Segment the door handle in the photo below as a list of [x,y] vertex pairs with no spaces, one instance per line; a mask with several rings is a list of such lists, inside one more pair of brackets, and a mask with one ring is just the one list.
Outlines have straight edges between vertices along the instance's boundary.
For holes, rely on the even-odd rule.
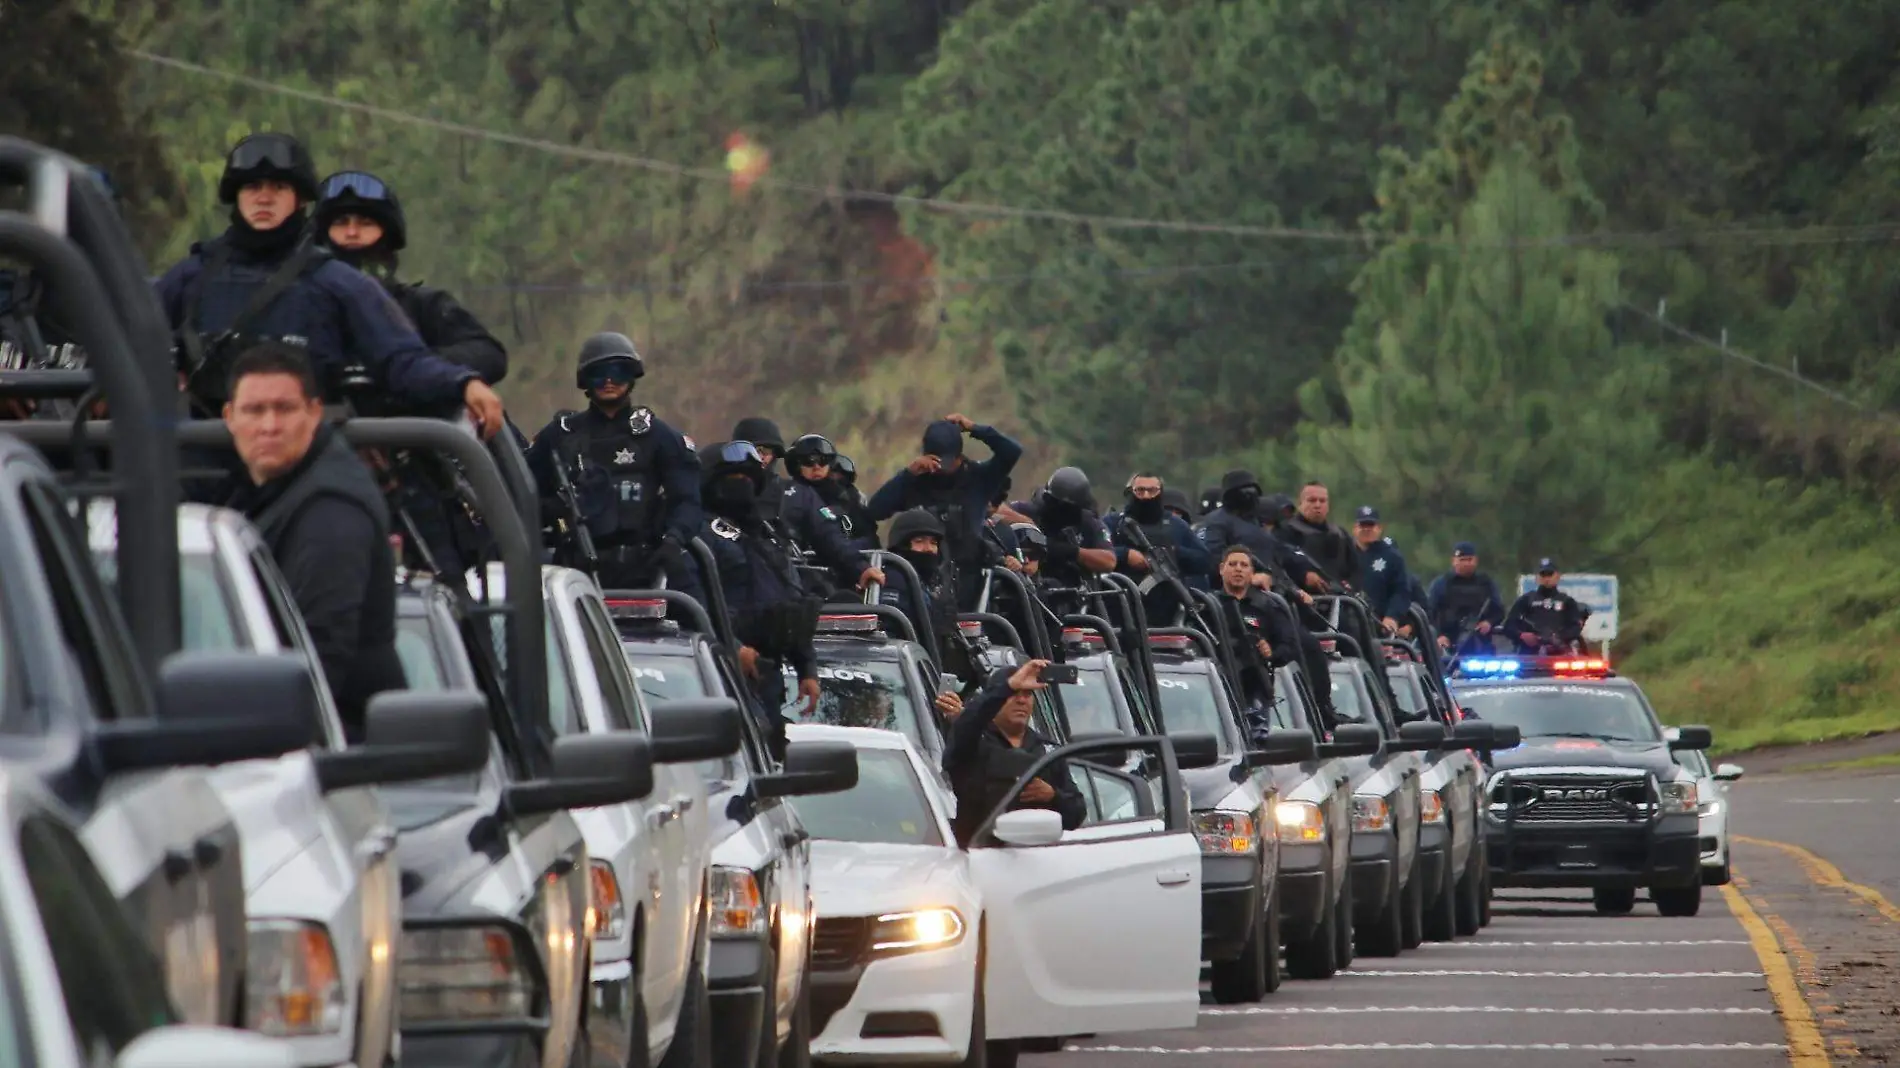
[[694,798],[688,794],[681,796],[676,796],[671,799],[672,803],[677,807],[677,811],[682,814],[692,809],[694,802]]
[[373,861],[387,856],[397,844],[398,836],[396,831],[385,827],[377,830],[364,840],[360,849],[366,859]]
[[1156,878],[1159,884],[1166,887],[1176,886],[1185,884],[1191,880],[1191,873],[1184,871],[1158,872]]
[[677,811],[670,804],[653,809],[649,814],[649,824],[657,828],[664,825],[675,817]]

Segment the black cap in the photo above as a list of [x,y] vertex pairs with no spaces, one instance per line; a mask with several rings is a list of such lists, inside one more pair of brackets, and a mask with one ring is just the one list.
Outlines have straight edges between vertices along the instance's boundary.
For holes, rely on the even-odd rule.
[[1474,542],[1466,541],[1462,541],[1455,544],[1453,548],[1453,557],[1474,557],[1478,555],[1477,548]]
[[1220,488],[1221,495],[1249,486],[1259,489],[1260,485],[1258,478],[1250,471],[1242,469],[1236,469],[1225,473],[1222,477]]
[[755,416],[742,419],[735,425],[732,435],[733,440],[750,442],[756,446],[767,446],[782,454],[785,450],[784,438],[775,422],[767,418]]
[[939,420],[929,424],[923,435],[922,444],[924,454],[946,459],[961,456],[963,433],[957,424],[946,420]]
[[945,537],[945,528],[935,514],[924,508],[915,508],[901,512],[893,518],[887,533],[886,548],[894,550],[906,547],[913,537],[928,535],[941,539]]
[[1554,573],[1558,571],[1557,563],[1554,558],[1546,557],[1540,559],[1538,563],[1538,572],[1540,575]]
[[1361,505],[1356,512],[1356,523],[1361,524],[1375,524],[1380,522],[1379,512],[1371,505]]

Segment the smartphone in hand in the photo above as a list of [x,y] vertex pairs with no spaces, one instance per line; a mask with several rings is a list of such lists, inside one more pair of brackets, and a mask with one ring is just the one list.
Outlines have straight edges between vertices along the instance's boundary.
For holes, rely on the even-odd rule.
[[1043,667],[1037,677],[1043,682],[1052,685],[1073,684],[1078,683],[1078,671],[1074,664],[1065,664],[1051,663]]

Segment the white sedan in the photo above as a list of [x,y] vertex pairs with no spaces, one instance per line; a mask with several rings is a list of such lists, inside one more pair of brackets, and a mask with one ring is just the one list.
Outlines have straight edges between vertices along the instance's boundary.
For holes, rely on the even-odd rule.
[[[1742,777],[1744,770],[1739,764],[1727,763],[1712,766],[1705,753],[1698,751],[1682,751],[1675,754],[1679,764],[1697,777],[1699,805],[1699,838],[1704,885],[1726,885],[1731,877],[1728,791],[1730,784]],[[1677,728],[1667,728],[1667,737],[1673,741],[1677,735]]]
[[[801,820],[813,836],[812,1057],[817,1060],[1009,1065],[1022,1038],[1194,1027],[1199,1005],[1200,853],[1184,810],[1156,811],[1144,781],[1124,771],[1113,743],[1087,743],[1058,750],[1032,771],[1046,776],[1050,759],[1097,751],[1109,765],[1086,768],[1092,790],[1122,788],[1131,802],[1128,818],[1065,830],[1054,810],[1028,809],[991,813],[968,850],[959,847],[951,823],[951,798],[910,742],[898,732],[818,725],[792,725],[788,738],[846,740],[859,750],[859,783],[850,791],[794,799]],[[1153,740],[1131,744],[1148,749],[1165,797],[1181,797],[1178,774]]]

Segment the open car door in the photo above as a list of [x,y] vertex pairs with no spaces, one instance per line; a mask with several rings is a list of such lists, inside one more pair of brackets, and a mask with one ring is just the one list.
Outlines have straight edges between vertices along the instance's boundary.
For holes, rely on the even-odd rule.
[[987,1035],[999,1039],[1194,1027],[1198,1016],[1201,940],[1201,848],[1189,828],[1184,789],[1170,742],[1152,736],[1078,743],[1050,752],[1010,790],[1014,798],[1031,779],[1067,775],[1082,792],[1098,796],[1083,827],[1063,832],[1058,814],[1042,808],[992,812],[971,841],[969,868],[983,895],[988,923],[985,990]]

